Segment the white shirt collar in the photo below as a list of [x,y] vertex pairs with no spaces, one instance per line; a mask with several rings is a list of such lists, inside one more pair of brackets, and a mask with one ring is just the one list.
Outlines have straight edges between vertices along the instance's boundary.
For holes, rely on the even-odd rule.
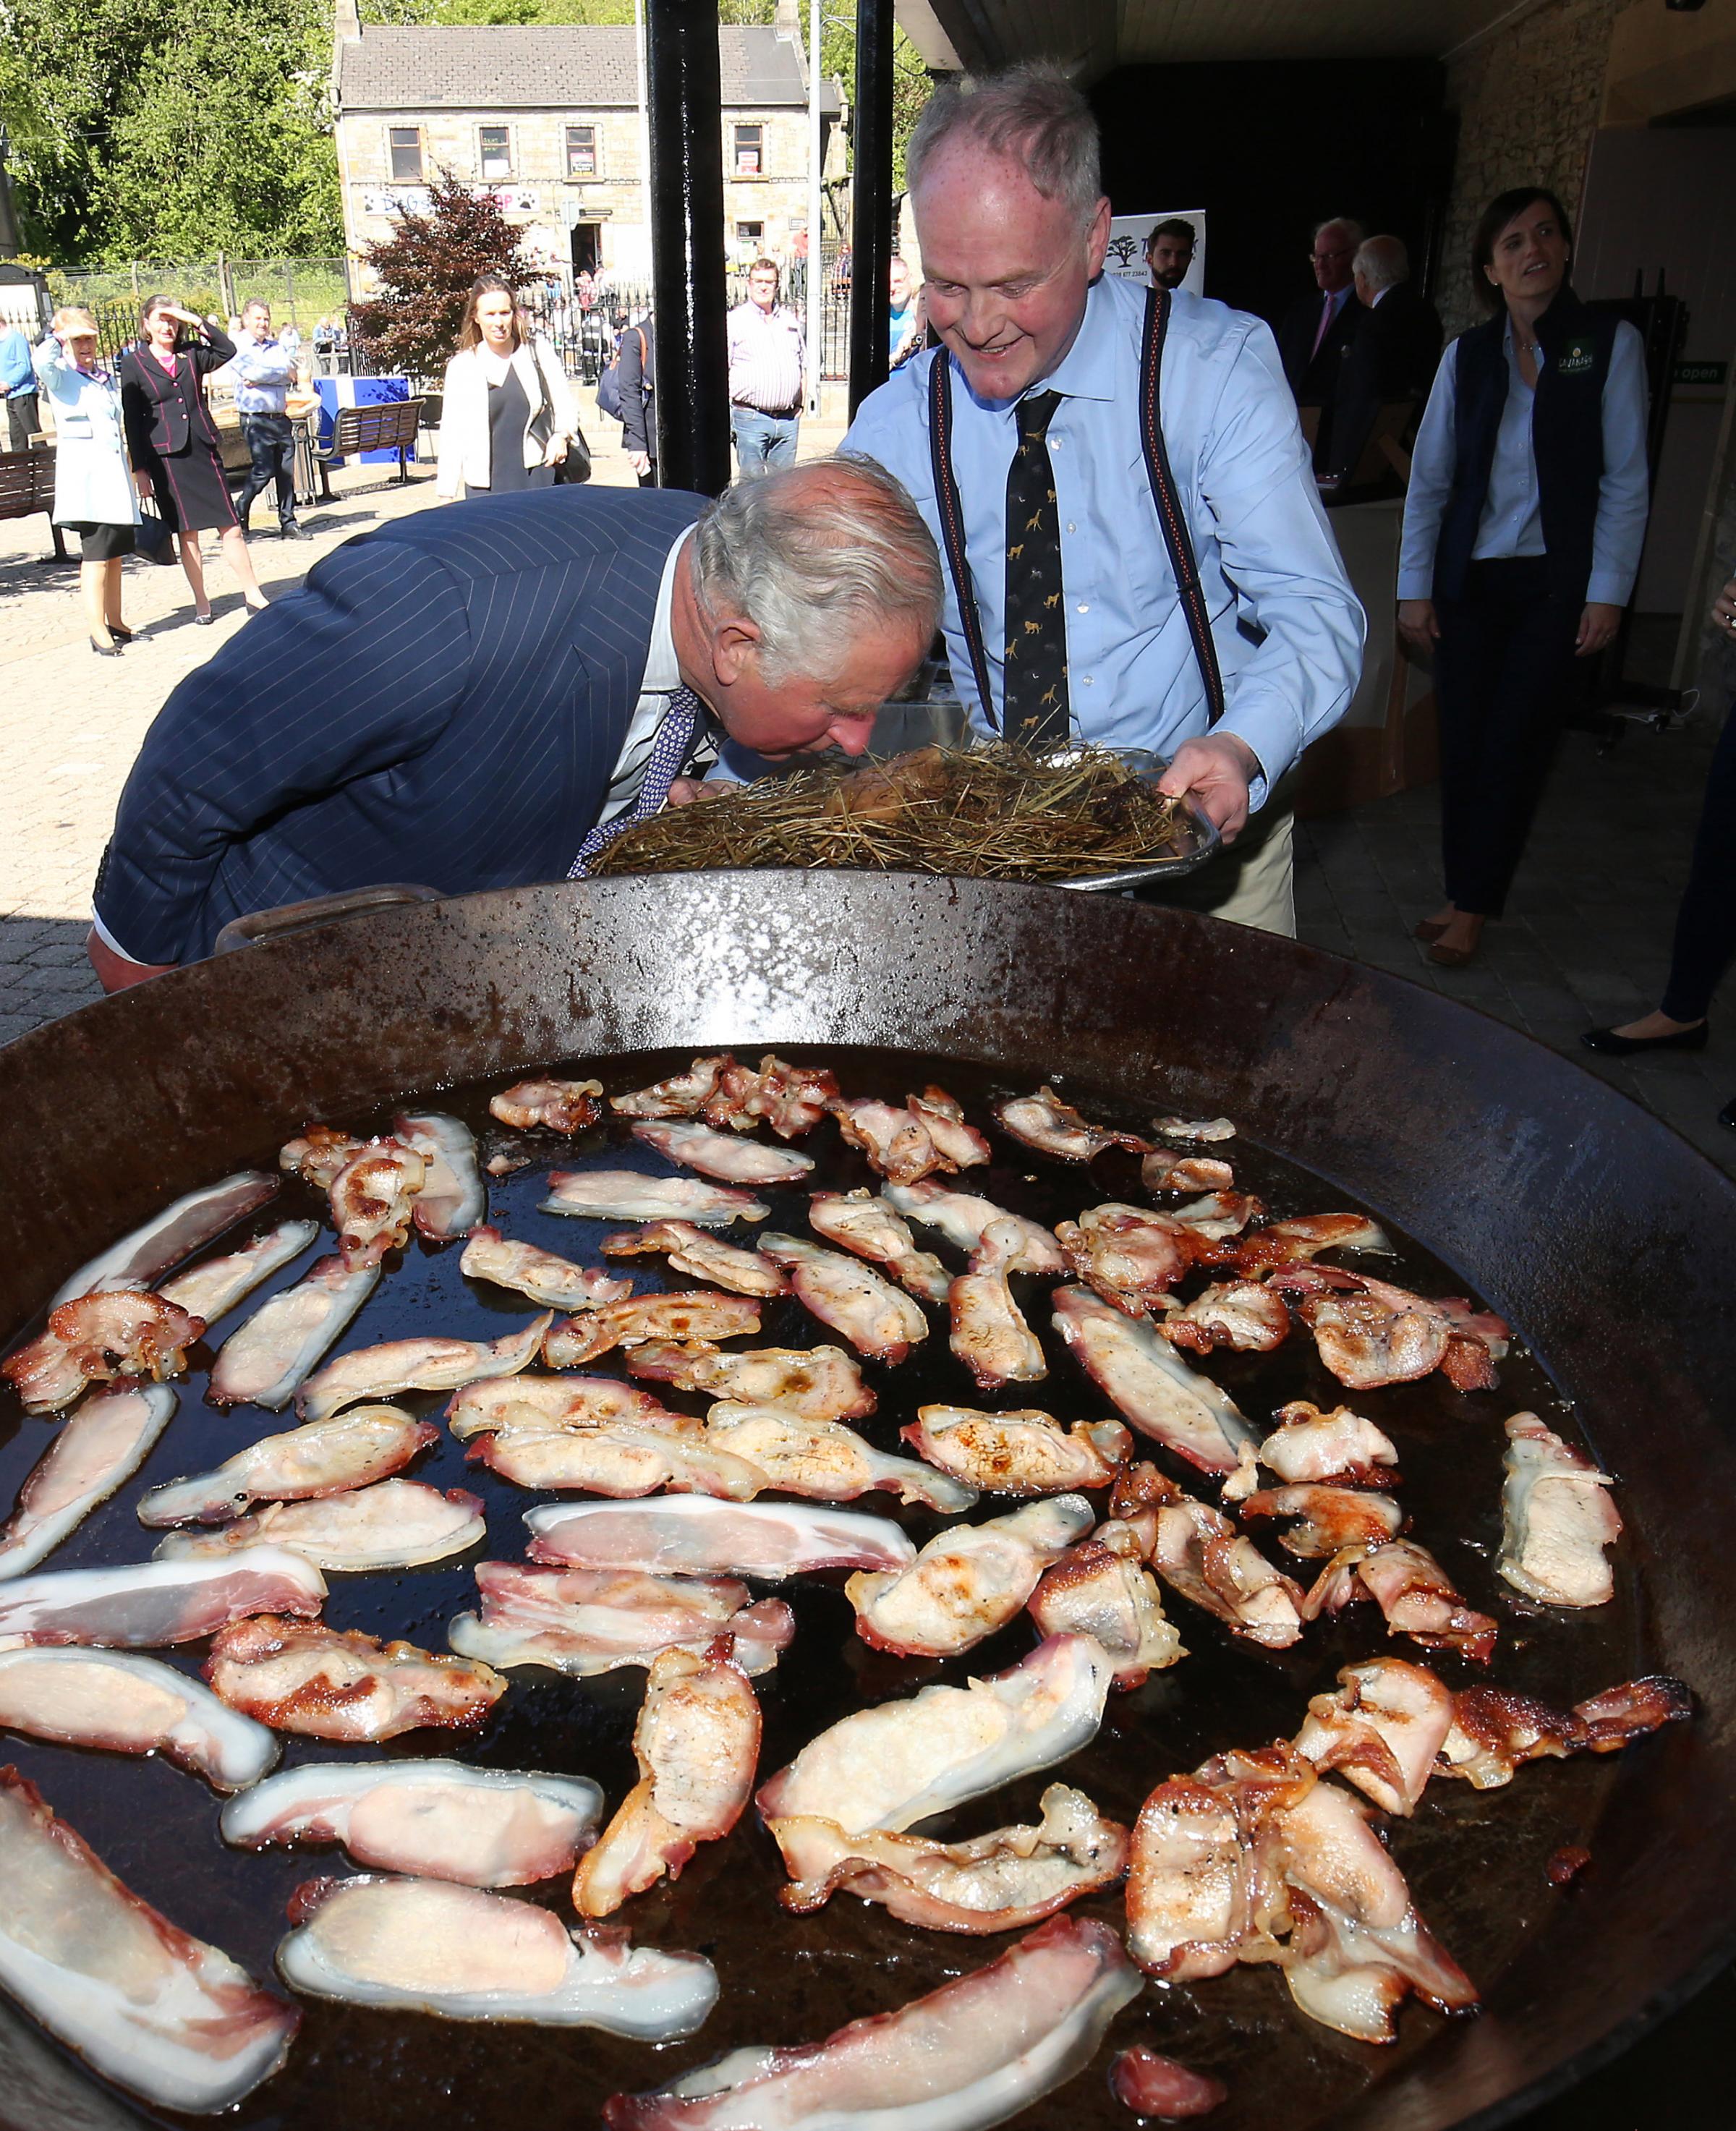
[[672,632],[672,606],[677,564],[686,544],[691,539],[694,529],[690,526],[682,530],[670,550],[664,566],[651,627],[646,665],[640,694],[670,693],[682,684]]

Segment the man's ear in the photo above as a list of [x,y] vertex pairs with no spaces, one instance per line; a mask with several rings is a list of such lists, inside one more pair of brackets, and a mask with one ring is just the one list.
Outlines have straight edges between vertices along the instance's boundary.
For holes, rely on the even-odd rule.
[[1087,231],[1087,259],[1090,275],[1093,280],[1102,271],[1107,254],[1112,217],[1111,203],[1107,197],[1099,199]]
[[726,687],[757,671],[759,654],[760,633],[757,625],[747,617],[725,614],[713,625],[711,637],[711,660],[719,682]]

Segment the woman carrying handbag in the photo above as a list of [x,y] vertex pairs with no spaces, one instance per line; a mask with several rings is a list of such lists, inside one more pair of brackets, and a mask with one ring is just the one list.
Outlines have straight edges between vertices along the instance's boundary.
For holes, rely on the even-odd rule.
[[236,346],[222,330],[160,295],[152,295],[142,308],[141,342],[126,351],[118,366],[123,414],[140,497],[154,500],[164,520],[179,537],[180,559],[195,601],[195,621],[209,626],[213,618],[206,591],[199,536],[204,529],[219,530],[223,553],[240,584],[249,611],[260,611],[269,603],[257,583],[244,534],[222,468],[217,432],[204,398],[203,378],[236,357]]
[[442,499],[517,492],[553,485],[575,441],[583,449],[576,404],[559,359],[548,342],[531,334],[509,284],[498,276],[483,276],[473,284],[466,300],[457,350],[446,367],[441,425],[436,443],[437,491]]
[[128,462],[118,385],[98,360],[98,331],[92,314],[79,308],[63,308],[55,312],[50,331],[33,352],[34,370],[53,414],[56,452],[53,524],[81,535],[80,583],[93,652],[115,657],[134,634],[123,625],[121,604],[122,558],[133,551],[140,515]]

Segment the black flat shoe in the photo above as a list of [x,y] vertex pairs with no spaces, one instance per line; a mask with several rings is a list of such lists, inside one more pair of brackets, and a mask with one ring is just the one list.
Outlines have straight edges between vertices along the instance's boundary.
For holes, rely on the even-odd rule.
[[90,648],[97,655],[117,658],[122,655],[120,643],[103,644],[93,634],[89,636]]
[[1587,1049],[1603,1056],[1624,1056],[1658,1051],[1698,1051],[1705,1048],[1709,1040],[1708,1023],[1702,1022],[1687,1028],[1654,1037],[1630,1037],[1621,1035],[1613,1027],[1583,1032],[1579,1041]]

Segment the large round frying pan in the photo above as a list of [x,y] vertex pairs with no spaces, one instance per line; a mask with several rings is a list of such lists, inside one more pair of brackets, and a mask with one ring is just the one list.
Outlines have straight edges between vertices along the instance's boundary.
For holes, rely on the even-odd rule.
[[[1058,1072],[1136,1104],[1234,1116],[1248,1139],[1290,1158],[1415,1238],[1507,1318],[1543,1362],[1605,1465],[1619,1472],[1633,1592],[1632,1669],[1668,1669],[1692,1683],[1698,1717],[1605,1769],[1593,1841],[1597,1868],[1581,1899],[1534,1905],[1541,1919],[1485,1989],[1483,2017],[1440,2027],[1369,2087],[1366,2053],[1349,2044],[1342,2131],[1431,2131],[1507,2123],[1589,2071],[1686,1995],[1727,1956],[1736,1908],[1736,1551],[1728,1534],[1736,1463],[1726,1420],[1736,1365],[1736,1189],[1677,1138],[1604,1085],[1514,1032],[1416,987],[1283,940],[1195,917],[1055,891],[926,879],[725,874],[562,885],[395,909],[220,958],[84,1011],[0,1051],[0,1336],[10,1339],[69,1271],[187,1187],[238,1166],[310,1118],[355,1118],[392,1099],[543,1062],[656,1049],[881,1045],[965,1062],[1029,1086]],[[136,2124],[131,2107],[80,2079],[0,2006],[0,2120],[36,2131]],[[1037,2113],[1045,2126],[1069,2119],[1064,2094]]]

